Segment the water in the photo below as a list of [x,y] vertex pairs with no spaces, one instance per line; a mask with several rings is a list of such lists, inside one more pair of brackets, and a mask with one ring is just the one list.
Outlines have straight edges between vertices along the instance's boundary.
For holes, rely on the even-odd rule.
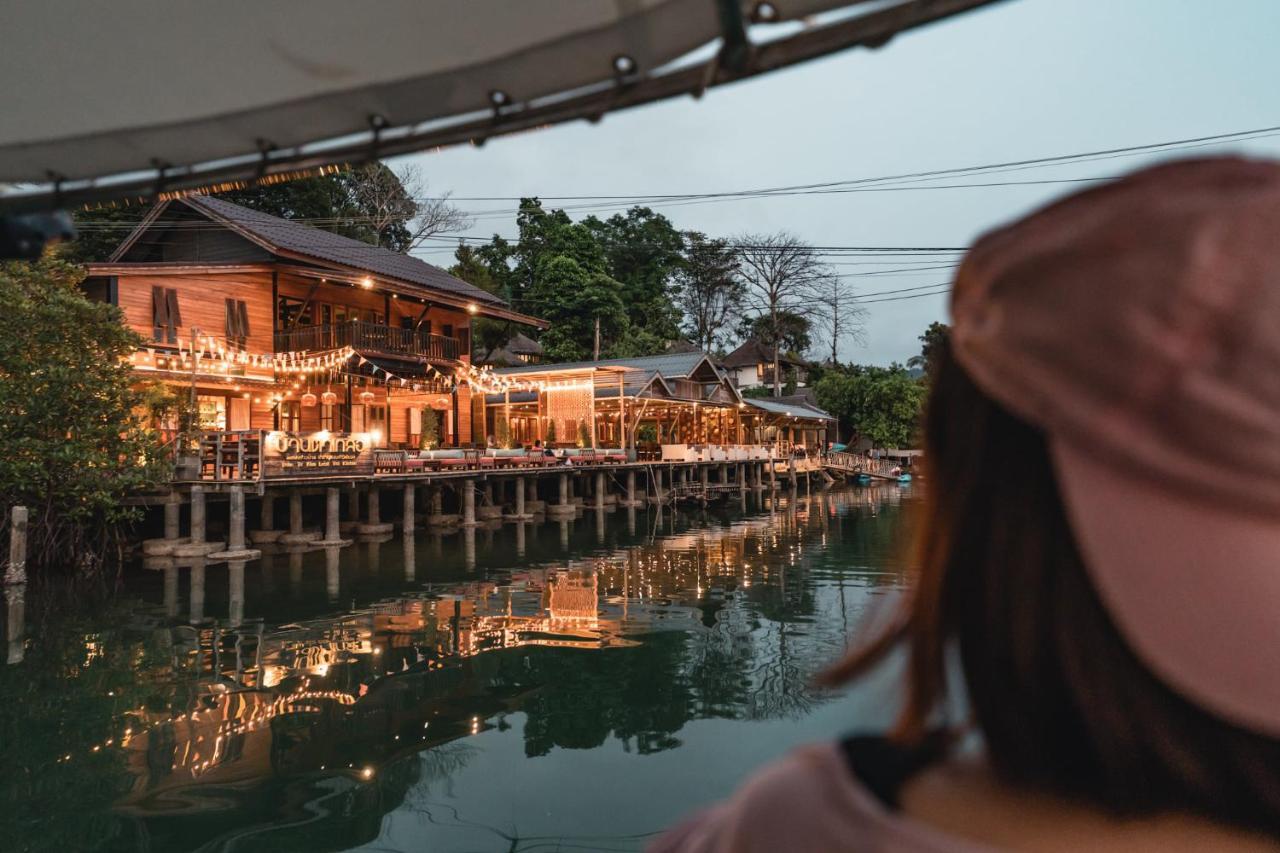
[[24,660],[0,669],[0,778],[5,850],[306,851],[616,851],[641,849],[651,836],[696,808],[730,793],[750,770],[798,744],[884,724],[893,710],[886,676],[836,694],[811,687],[810,675],[838,656],[873,602],[894,596],[902,581],[897,542],[910,525],[911,488],[844,488],[795,499],[657,518],[643,511],[477,532],[360,543],[340,552],[276,553],[245,565],[154,565],[129,570],[121,592],[69,616],[49,603],[27,602],[26,642],[9,650]]

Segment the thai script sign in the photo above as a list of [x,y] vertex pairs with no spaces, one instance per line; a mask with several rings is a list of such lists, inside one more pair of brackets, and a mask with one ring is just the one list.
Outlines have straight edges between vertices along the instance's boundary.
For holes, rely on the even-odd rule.
[[281,470],[295,472],[355,468],[368,445],[364,437],[331,435],[301,436],[278,433],[268,438],[268,451],[280,459]]

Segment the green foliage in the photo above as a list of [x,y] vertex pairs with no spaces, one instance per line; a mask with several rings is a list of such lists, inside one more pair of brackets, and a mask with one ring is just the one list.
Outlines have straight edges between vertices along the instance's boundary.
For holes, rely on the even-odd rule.
[[577,435],[577,445],[583,448],[592,446],[592,437],[591,428],[587,421],[583,420],[578,424]]
[[509,425],[507,419],[500,415],[496,418],[495,431],[496,435],[495,440],[498,447],[504,449],[511,449],[512,445]]
[[761,399],[774,397],[772,385],[760,385],[747,388],[738,389],[741,396],[745,398],[752,398]]
[[[462,280],[503,298],[510,298],[505,286],[479,249],[460,243],[455,253],[455,264],[448,270],[451,274]],[[495,349],[503,345],[510,337],[510,322],[482,319],[472,320],[472,334],[473,356],[485,357]]]
[[419,449],[428,450],[436,448],[440,441],[440,413],[428,407],[422,407],[422,422],[419,443]]
[[635,441],[638,443],[656,443],[658,439],[657,427],[655,423],[647,422],[639,425],[635,431]]
[[77,288],[84,270],[53,257],[34,263],[0,264],[0,301],[7,309],[0,314],[0,434],[6,438],[5,454],[0,454],[0,508],[6,518],[12,505],[26,505],[31,511],[29,563],[40,566],[84,566],[105,556],[120,543],[121,526],[135,515],[120,503],[125,495],[158,483],[167,473],[156,443],[143,424],[144,398],[132,388],[132,374],[128,359],[142,340],[124,326],[118,308],[86,300]]
[[753,338],[770,348],[780,344],[782,352],[795,354],[799,358],[809,349],[812,343],[811,324],[808,318],[796,312],[783,310],[779,312],[776,328],[767,315],[743,318],[739,325],[739,335],[744,338]]
[[676,300],[684,316],[683,330],[690,340],[706,351],[711,352],[727,343],[731,319],[741,314],[746,293],[744,284],[739,276],[739,263],[736,252],[724,239],[710,239],[698,232],[688,232],[685,236],[686,244],[685,257],[677,273]]
[[621,285],[621,297],[627,311],[630,334],[643,337],[645,345],[631,344],[633,348],[654,350],[653,345],[661,346],[679,335],[680,312],[673,300],[673,278],[683,263],[684,237],[666,217],[647,208],[636,206],[602,221],[592,215],[581,223],[595,235],[604,252],[607,274]]
[[558,441],[556,423],[553,419],[548,421],[548,427],[546,433],[546,445],[553,445]]
[[75,240],[57,247],[57,254],[66,261],[73,263],[83,263],[100,262],[108,260],[116,248],[134,229],[150,209],[150,204],[105,208],[98,208],[74,211],[72,215],[77,227],[77,236]]
[[907,366],[913,368],[923,368],[928,376],[933,376],[939,357],[947,345],[949,338],[950,329],[947,324],[935,321],[931,323],[924,333],[918,337],[922,344],[921,353],[908,359]]
[[878,447],[907,447],[915,442],[921,414],[927,390],[923,383],[914,379],[899,364],[888,368],[866,366],[827,371],[814,387],[819,405],[837,417],[841,425],[851,429],[854,437],[866,438]]
[[591,358],[596,320],[600,323],[602,349],[625,333],[629,323],[621,298],[619,284],[602,272],[594,271],[568,255],[550,255],[539,260],[534,280],[527,292],[530,300],[540,306],[539,315],[551,323],[540,340],[548,361],[576,361]]

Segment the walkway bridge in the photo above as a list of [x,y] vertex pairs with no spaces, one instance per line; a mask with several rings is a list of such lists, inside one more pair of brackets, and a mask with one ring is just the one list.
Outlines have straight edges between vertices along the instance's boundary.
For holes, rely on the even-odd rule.
[[829,452],[823,458],[823,466],[830,472],[837,473],[847,477],[865,476],[871,479],[897,482],[903,470],[900,463],[891,459],[871,458],[858,454],[842,452]]

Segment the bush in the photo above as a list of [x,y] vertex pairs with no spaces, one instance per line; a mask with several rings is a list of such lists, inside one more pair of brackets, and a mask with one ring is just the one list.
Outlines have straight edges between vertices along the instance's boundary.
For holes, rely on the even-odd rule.
[[[7,446],[0,456],[0,508],[7,519],[11,506],[24,505],[31,510],[28,565],[86,568],[119,556],[125,524],[134,518],[136,511],[121,504],[126,495],[162,483],[171,472],[145,420],[150,407],[165,404],[136,392],[129,358],[143,341],[124,325],[118,308],[88,301],[78,289],[84,269],[51,257],[36,263],[0,263],[0,268],[0,380],[0,432]],[[7,538],[7,523],[0,537]]]

